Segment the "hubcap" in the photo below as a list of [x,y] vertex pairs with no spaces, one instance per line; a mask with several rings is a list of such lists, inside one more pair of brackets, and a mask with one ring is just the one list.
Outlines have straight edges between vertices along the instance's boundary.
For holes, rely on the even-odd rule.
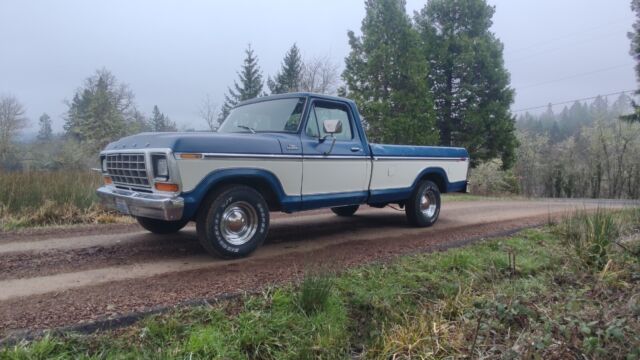
[[431,218],[434,216],[437,210],[437,202],[434,194],[431,191],[427,190],[421,195],[420,206],[420,210],[426,217]]
[[248,202],[240,201],[231,204],[225,208],[221,218],[220,231],[225,240],[231,244],[238,246],[246,243],[255,235],[258,224],[258,218],[256,210]]

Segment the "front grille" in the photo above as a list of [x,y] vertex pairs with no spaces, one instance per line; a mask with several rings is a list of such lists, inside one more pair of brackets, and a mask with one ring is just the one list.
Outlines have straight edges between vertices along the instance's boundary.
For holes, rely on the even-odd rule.
[[131,186],[146,187],[150,187],[146,166],[145,155],[138,153],[119,153],[115,154],[106,154],[107,168],[107,172],[115,184],[123,184]]

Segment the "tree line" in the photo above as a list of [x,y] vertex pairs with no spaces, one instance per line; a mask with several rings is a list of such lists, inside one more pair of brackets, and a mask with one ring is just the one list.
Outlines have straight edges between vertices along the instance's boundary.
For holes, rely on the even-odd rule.
[[517,126],[520,145],[517,152],[517,161],[513,172],[516,177],[522,194],[537,197],[600,198],[640,198],[640,162],[638,161],[640,152],[640,123],[620,121],[620,117],[631,112],[631,100],[627,95],[622,95],[611,104],[606,98],[599,97],[590,104],[577,102],[558,113],[554,113],[551,107],[539,115],[524,114],[518,118]]
[[[503,45],[490,30],[495,9],[483,0],[429,0],[421,11],[412,18],[407,14],[404,0],[366,0],[360,35],[350,30],[347,35],[351,50],[346,58],[343,72],[327,58],[314,58],[304,61],[296,43],[285,54],[279,72],[265,79],[254,50],[249,46],[235,82],[230,86],[218,111],[209,97],[205,100],[200,113],[210,127],[215,128],[238,102],[265,95],[299,91],[334,93],[352,98],[358,103],[372,141],[424,145],[462,146],[468,148],[475,163],[500,157],[505,168],[512,166],[517,141],[514,132],[514,118],[508,110],[513,100],[513,91],[509,86],[509,75],[504,66],[502,53]],[[156,107],[149,118],[136,108],[132,91],[103,68],[87,79],[69,103],[65,121],[65,136],[95,151],[111,141],[124,135],[142,131],[175,131],[176,125]],[[41,122],[43,137],[51,136],[46,128],[50,123],[45,115]]]
[[[529,196],[604,197],[638,197],[635,159],[639,153],[635,136],[639,107],[627,98],[609,104],[602,97],[591,104],[577,103],[556,115],[551,108],[543,114],[523,114],[517,118],[509,111],[515,97],[503,59],[503,44],[490,30],[495,9],[484,0],[428,0],[423,8],[412,16],[407,13],[404,0],[365,0],[365,13],[359,33],[350,30],[347,34],[350,51],[345,59],[343,71],[327,57],[304,59],[296,43],[285,53],[279,70],[272,76],[264,76],[258,56],[249,44],[235,82],[227,89],[222,106],[218,107],[210,96],[205,97],[199,113],[210,129],[214,130],[236,104],[242,101],[271,94],[305,91],[346,96],[357,102],[371,141],[375,142],[466,147],[470,153],[478,185],[521,192]],[[143,131],[174,131],[177,125],[155,106],[150,117],[137,110],[132,90],[104,68],[88,78],[68,103],[64,134],[55,136],[51,129],[51,118],[45,114],[39,120],[38,144],[28,156],[34,159],[51,158],[41,167],[50,168],[83,166],[75,153],[94,154],[107,143],[122,136]],[[27,123],[22,105],[13,97],[9,96],[0,100],[0,161],[6,164],[16,152],[12,140]],[[640,21],[630,35],[632,56],[640,62]],[[640,0],[632,0],[632,8],[640,19]]]

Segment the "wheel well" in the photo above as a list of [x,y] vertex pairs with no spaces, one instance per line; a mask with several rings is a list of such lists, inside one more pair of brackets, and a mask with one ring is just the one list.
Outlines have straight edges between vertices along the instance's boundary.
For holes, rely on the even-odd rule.
[[426,180],[431,181],[437,185],[439,190],[441,193],[445,193],[447,189],[446,182],[445,178],[440,174],[436,173],[428,173],[421,178],[421,180]]
[[267,181],[259,178],[249,177],[240,177],[234,178],[224,179],[216,183],[209,192],[210,193],[222,187],[232,185],[244,185],[252,188],[259,192],[263,196],[269,207],[269,211],[278,211],[281,209],[281,205],[278,196]]

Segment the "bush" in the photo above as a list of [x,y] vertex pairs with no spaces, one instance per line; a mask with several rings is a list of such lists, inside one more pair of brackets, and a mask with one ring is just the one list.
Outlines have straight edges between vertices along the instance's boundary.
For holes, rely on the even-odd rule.
[[471,187],[471,193],[481,195],[500,195],[519,194],[519,189],[518,181],[517,179],[511,170],[502,170],[502,162],[496,159],[480,164],[476,168],[471,169],[469,179]]
[[563,221],[559,226],[559,230],[564,242],[572,248],[582,264],[589,268],[597,270],[602,270],[608,261],[611,244],[616,240],[620,233],[620,228],[614,218],[613,214],[599,208],[595,213],[579,212]]
[[311,271],[306,274],[300,286],[296,299],[297,306],[307,315],[311,315],[317,312],[323,311],[330,296],[333,288],[333,282],[332,277],[328,274],[315,271]]

